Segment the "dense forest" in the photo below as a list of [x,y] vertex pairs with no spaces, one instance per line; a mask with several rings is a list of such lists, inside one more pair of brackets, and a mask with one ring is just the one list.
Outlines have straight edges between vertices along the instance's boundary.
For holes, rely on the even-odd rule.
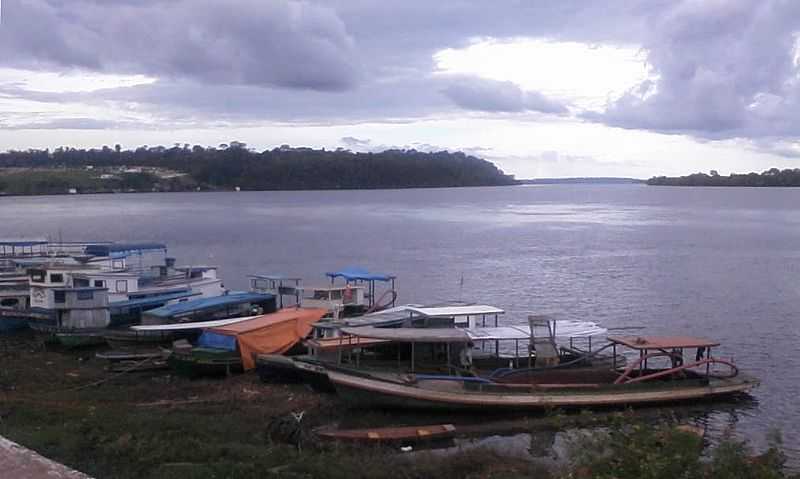
[[342,149],[332,151],[284,146],[261,152],[252,151],[243,143],[233,142],[214,148],[185,145],[146,147],[124,150],[118,145],[114,148],[91,149],[59,148],[52,150],[9,151],[0,154],[0,192],[7,194],[35,194],[72,192],[225,190],[238,188],[242,190],[351,189],[431,187],[488,186],[516,184],[514,176],[506,175],[492,163],[460,152],[451,153],[447,151],[428,153],[411,150],[389,150],[378,153],[356,153]]
[[728,176],[722,176],[713,170],[708,174],[700,173],[679,177],[653,177],[647,181],[647,185],[672,186],[734,186],[757,187],[793,187],[800,186],[800,169],[788,169],[780,170],[775,168],[760,173],[738,174],[732,174]]

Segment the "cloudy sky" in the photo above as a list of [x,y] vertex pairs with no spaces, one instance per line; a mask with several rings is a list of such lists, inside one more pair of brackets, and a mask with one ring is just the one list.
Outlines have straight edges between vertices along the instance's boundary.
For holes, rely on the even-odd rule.
[[120,143],[125,147],[180,143],[214,145],[236,139],[260,150],[282,144],[370,151],[392,147],[461,150],[486,158],[518,177],[671,175],[715,169],[723,173],[800,167],[800,90],[799,63],[800,2],[793,0],[624,0],[609,2],[569,0],[405,0],[399,3],[382,0],[0,0],[0,148],[91,147]]

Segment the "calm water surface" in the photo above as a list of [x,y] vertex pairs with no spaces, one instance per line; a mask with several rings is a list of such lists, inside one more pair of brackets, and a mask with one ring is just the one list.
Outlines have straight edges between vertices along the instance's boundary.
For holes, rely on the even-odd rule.
[[218,264],[228,287],[247,288],[247,273],[284,273],[306,277],[306,284],[323,283],[323,272],[351,265],[397,274],[401,302],[431,302],[458,298],[497,305],[509,311],[507,321],[524,322],[527,311],[547,313],[560,318],[592,319],[607,327],[645,326],[648,333],[700,335],[722,341],[721,356],[732,356],[743,369],[763,379],[752,404],[706,408],[700,418],[715,436],[729,432],[750,437],[760,445],[770,429],[780,429],[795,463],[800,459],[800,337],[796,324],[800,291],[800,189],[721,189],[650,187],[639,185],[587,186],[573,184],[523,187],[410,190],[157,194],[0,198],[0,237],[45,236],[67,240],[149,240],[166,242],[180,263]]

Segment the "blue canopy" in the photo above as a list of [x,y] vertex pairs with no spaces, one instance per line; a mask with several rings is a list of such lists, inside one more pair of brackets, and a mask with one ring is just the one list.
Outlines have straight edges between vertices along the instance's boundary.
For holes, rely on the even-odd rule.
[[145,309],[149,307],[155,308],[163,305],[170,301],[189,297],[199,295],[199,292],[192,292],[186,289],[186,291],[157,295],[134,298],[124,301],[110,303],[109,306],[112,311],[127,308]]
[[111,244],[91,244],[86,246],[85,250],[85,254],[95,256],[110,256],[113,254],[133,254],[140,253],[147,251],[167,251],[166,245],[162,243],[115,243]]
[[378,273],[371,273],[365,269],[357,267],[349,267],[342,270],[334,272],[327,272],[326,275],[333,279],[340,277],[348,281],[380,281],[387,282],[396,278],[396,276]]
[[220,334],[209,330],[204,330],[198,340],[198,346],[232,351],[236,351],[237,347],[237,340],[236,336]]
[[275,295],[271,294],[266,294],[246,292],[238,292],[215,297],[196,299],[164,306],[147,312],[148,315],[166,318],[195,313],[195,312],[221,310],[231,306],[249,303],[260,303],[274,300]]

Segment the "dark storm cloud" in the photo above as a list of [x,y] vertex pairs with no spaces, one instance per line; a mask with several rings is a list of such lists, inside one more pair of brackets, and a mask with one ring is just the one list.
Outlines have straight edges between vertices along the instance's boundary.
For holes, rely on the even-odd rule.
[[689,134],[702,139],[755,138],[762,147],[800,134],[800,95],[795,44],[800,25],[800,3],[792,0],[634,0],[619,2],[576,0],[474,2],[465,0],[392,2],[360,0],[298,1],[290,0],[3,0],[3,24],[0,30],[0,65],[64,71],[68,67],[115,73],[144,73],[158,78],[157,83],[81,94],[49,94],[19,90],[6,94],[35,101],[131,104],[161,119],[200,125],[213,120],[326,122],[399,121],[466,110],[523,114],[530,111],[567,115],[565,105],[509,83],[434,74],[433,54],[441,49],[462,47],[478,37],[525,37],[604,44],[641,45],[655,77],[609,103],[604,111],[578,114],[588,120],[625,128]]
[[536,111],[544,113],[563,114],[568,111],[564,105],[556,101],[547,98],[538,92],[524,91],[512,82],[491,80],[478,78],[465,78],[454,82],[444,89],[443,93],[459,106],[466,109],[490,112],[513,112]]
[[687,133],[708,138],[779,136],[800,134],[800,104],[798,94],[798,71],[795,62],[795,46],[800,23],[800,3],[792,0],[762,1],[685,1],[678,3],[663,15],[650,18],[649,32],[642,45],[648,50],[647,59],[658,78],[645,82],[610,104],[605,112],[588,114],[586,118],[625,128],[644,129],[672,133]]
[[360,71],[353,40],[334,10],[320,5],[286,0],[263,1],[249,0],[190,0],[123,2],[20,0],[5,0],[3,6],[3,25],[0,29],[0,59],[6,65],[40,68],[74,67],[113,73],[137,73],[169,78],[186,78],[208,83],[227,84],[265,85],[328,91],[346,89],[357,83]]

